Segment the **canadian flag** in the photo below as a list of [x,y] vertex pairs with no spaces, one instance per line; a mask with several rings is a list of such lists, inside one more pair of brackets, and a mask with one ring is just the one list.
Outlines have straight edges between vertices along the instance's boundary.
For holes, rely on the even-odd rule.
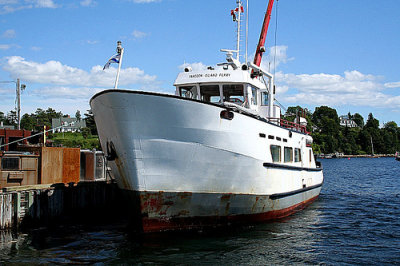
[[[237,12],[239,12],[239,8],[235,8],[234,10],[231,10],[231,16],[233,17],[233,21],[236,21],[237,20],[236,15]],[[241,13],[244,13],[244,9],[242,5],[240,8]]]

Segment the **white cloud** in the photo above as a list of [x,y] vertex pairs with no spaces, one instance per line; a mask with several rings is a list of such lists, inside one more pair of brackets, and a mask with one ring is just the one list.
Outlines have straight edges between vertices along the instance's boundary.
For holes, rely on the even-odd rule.
[[[89,73],[81,69],[65,65],[57,61],[50,61],[43,63],[39,63],[31,61],[27,61],[23,58],[18,56],[6,57],[6,62],[3,67],[3,70],[8,71],[13,78],[18,77],[28,82],[43,84],[65,85],[78,86],[93,86],[108,87],[112,86],[115,78],[116,68],[111,68],[104,71],[102,70],[102,66],[93,66]],[[120,85],[141,84],[146,84],[156,81],[156,76],[145,75],[144,71],[137,68],[132,67],[121,69],[120,78]]]
[[98,3],[96,1],[90,0],[84,0],[80,2],[80,5],[83,6],[94,6]]
[[312,104],[319,105],[340,106],[348,105],[357,106],[386,107],[389,105],[395,105],[400,106],[400,96],[395,96],[384,93],[385,85],[380,82],[380,78],[372,75],[367,75],[355,70],[351,71],[345,71],[343,75],[319,73],[321,74],[285,74],[279,71],[276,75],[276,82],[282,86],[288,86],[290,94],[281,96],[286,102],[293,103]]
[[60,7],[54,3],[53,0],[0,0],[0,14],[5,14],[14,12],[25,9],[40,8],[55,8]]
[[40,51],[42,48],[41,47],[33,46],[30,48],[32,51]]
[[[89,72],[81,69],[65,65],[57,61],[50,61],[43,63],[28,61],[18,56],[6,57],[3,66],[3,70],[7,71],[13,79],[19,78],[28,84],[31,84],[37,87],[37,84],[45,85],[40,89],[36,89],[31,91],[33,95],[48,98],[87,98],[99,91],[106,88],[113,88],[117,69],[113,67],[103,71],[103,67],[98,65],[91,68]],[[159,89],[159,83],[156,76],[145,74],[143,70],[135,67],[121,68],[119,83],[119,87],[137,85],[145,90],[151,89],[155,90]]]
[[33,3],[35,7],[42,8],[56,8],[57,6],[58,5],[54,4],[53,0],[30,0],[32,1],[29,1]]
[[400,81],[398,82],[392,82],[386,83],[383,85],[387,88],[400,88]]
[[16,0],[0,0],[0,5],[15,4],[16,4],[20,1]]
[[0,50],[7,50],[11,48],[12,46],[13,45],[5,44],[0,44]]
[[32,95],[44,98],[59,99],[59,98],[68,99],[88,99],[98,92],[99,92],[105,89],[104,88],[100,88],[78,87],[73,87],[53,86],[48,86],[37,89],[34,89],[31,93]]
[[182,71],[187,67],[191,67],[193,71],[200,71],[208,69],[206,68],[208,67],[201,62],[197,62],[193,63],[185,63],[177,67]]
[[135,29],[132,33],[132,36],[136,39],[144,38],[145,37],[149,35],[148,33],[143,32],[136,30]]
[[96,44],[99,42],[96,40],[87,40],[86,43],[92,45]]
[[148,3],[157,2],[161,2],[161,0],[133,0],[134,3]]
[[281,46],[275,46],[268,48],[268,54],[264,54],[261,64],[262,69],[263,69],[272,73],[273,73],[274,69],[276,70],[280,64],[285,63],[294,59],[293,57],[289,58],[288,59],[287,52],[288,47],[283,45],[279,45]]
[[14,38],[16,37],[16,33],[15,30],[11,29],[9,29],[5,31],[2,35],[2,37],[7,38]]

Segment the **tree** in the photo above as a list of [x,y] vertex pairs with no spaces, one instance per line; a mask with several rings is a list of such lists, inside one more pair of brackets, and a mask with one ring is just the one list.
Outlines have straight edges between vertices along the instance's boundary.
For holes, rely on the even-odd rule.
[[391,121],[384,124],[384,129],[385,129],[391,132],[396,133],[396,132],[398,128],[397,124],[393,121]]
[[379,129],[379,120],[378,120],[374,118],[372,113],[370,113],[368,117],[368,119],[365,125],[366,128]]
[[14,110],[11,111],[7,113],[6,123],[9,125],[17,126],[17,118],[16,111],[12,111]]
[[87,113],[83,114],[85,115],[86,126],[89,128],[92,135],[97,135],[97,130],[94,118],[94,116],[91,110],[87,110]]
[[79,110],[77,110],[75,116],[75,117],[77,120],[78,121],[82,120],[81,119],[81,114]]
[[21,129],[29,130],[32,131],[34,130],[36,124],[36,120],[33,115],[30,115],[26,113],[26,114],[23,115],[21,119]]
[[0,122],[5,122],[6,120],[6,116],[5,118],[4,112],[0,112]]
[[359,113],[355,113],[352,117],[352,119],[361,129],[364,125],[364,119]]
[[82,129],[81,133],[84,139],[87,139],[91,134],[91,130],[88,128],[86,127]]

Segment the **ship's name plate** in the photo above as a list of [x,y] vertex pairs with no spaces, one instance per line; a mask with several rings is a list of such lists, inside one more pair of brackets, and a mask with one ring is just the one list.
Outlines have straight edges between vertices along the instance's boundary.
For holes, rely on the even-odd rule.
[[206,78],[223,77],[230,77],[231,74],[229,73],[207,73],[205,74],[191,74],[190,73],[189,78]]

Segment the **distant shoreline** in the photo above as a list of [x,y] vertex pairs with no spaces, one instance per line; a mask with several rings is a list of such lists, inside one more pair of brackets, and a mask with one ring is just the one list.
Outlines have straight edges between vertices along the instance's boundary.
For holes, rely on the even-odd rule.
[[395,157],[395,154],[377,154],[373,155],[369,154],[361,155],[343,155],[337,156],[334,154],[326,154],[322,156],[318,155],[317,156],[318,159],[324,159],[341,158],[372,158],[389,157]]

